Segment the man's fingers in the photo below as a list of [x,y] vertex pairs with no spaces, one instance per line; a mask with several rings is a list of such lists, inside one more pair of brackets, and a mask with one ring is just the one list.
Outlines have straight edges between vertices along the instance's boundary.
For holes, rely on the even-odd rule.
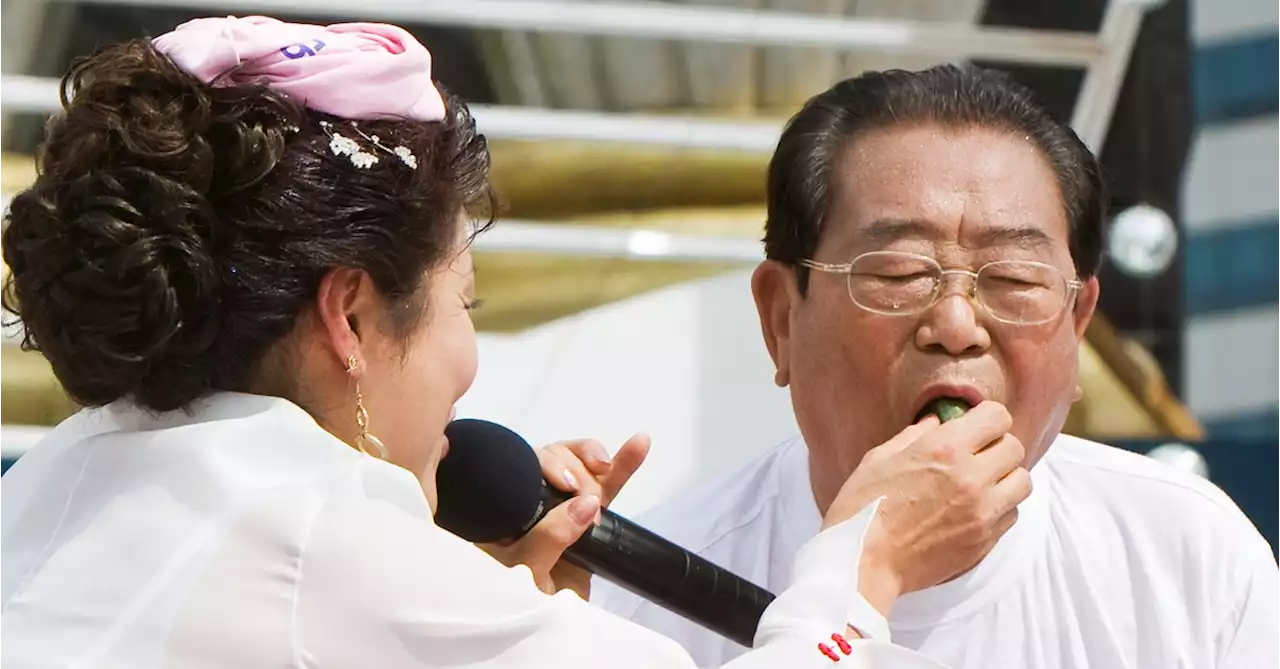
[[963,444],[968,447],[970,452],[977,453],[1009,432],[1012,426],[1012,418],[1005,406],[993,401],[984,401],[963,415],[941,426],[938,431],[939,438],[951,443],[958,448]]
[[886,453],[899,451],[909,446],[930,431],[937,428],[941,423],[935,415],[929,414],[919,421],[907,427],[889,440],[874,449]]
[[992,546],[1011,529],[1016,522],[1018,517],[1018,511],[1015,507],[1000,517],[992,527],[990,542]]
[[1017,438],[1009,434],[1005,434],[999,439],[975,455],[974,459],[982,471],[986,481],[995,482],[1003,479],[1022,466],[1025,456],[1025,449]]
[[890,444],[896,444],[900,442],[904,445],[908,445],[916,440],[924,434],[938,427],[941,423],[938,417],[933,414],[929,414],[919,421],[908,426],[888,442]]
[[995,483],[988,498],[991,511],[991,517],[1002,517],[1011,512],[1016,512],[1017,506],[1030,496],[1032,489],[1032,483],[1029,471],[1022,467],[1017,467],[1001,480]]
[[643,434],[637,434],[628,439],[619,449],[613,458],[613,463],[609,472],[600,478],[602,505],[607,507],[645,460],[651,444],[650,438]]
[[600,499],[593,495],[580,495],[555,507],[522,538],[509,547],[518,558],[518,562],[527,565],[535,574],[549,572],[556,564],[565,550],[582,536],[593,523],[600,506]]

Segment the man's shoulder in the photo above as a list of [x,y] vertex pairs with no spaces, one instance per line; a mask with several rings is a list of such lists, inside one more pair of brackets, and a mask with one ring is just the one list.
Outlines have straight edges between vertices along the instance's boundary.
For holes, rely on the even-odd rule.
[[1276,564],[1272,547],[1232,499],[1211,481],[1144,455],[1065,435],[1056,442],[1045,459],[1052,474],[1048,482],[1055,488],[1053,517],[1062,542],[1075,542],[1074,556],[1092,556],[1101,578],[1119,587],[1131,587],[1124,579],[1145,579],[1151,589],[1183,592],[1187,608],[1213,612],[1215,625],[1241,609],[1256,590],[1267,590],[1266,597],[1274,597]]
[[1200,509],[1207,513],[1233,512],[1238,509],[1228,495],[1207,479],[1138,453],[1077,437],[1062,435],[1055,442],[1046,457],[1046,463],[1057,472],[1070,490],[1085,488],[1100,494],[1116,493],[1131,498],[1140,495],[1177,503]]
[[1201,535],[1206,547],[1217,541],[1266,543],[1252,523],[1229,496],[1210,480],[1141,454],[1076,437],[1062,435],[1053,445],[1044,461],[1053,472],[1059,501],[1076,507],[1094,506],[1115,522],[1143,534],[1155,534],[1175,542],[1192,534]]

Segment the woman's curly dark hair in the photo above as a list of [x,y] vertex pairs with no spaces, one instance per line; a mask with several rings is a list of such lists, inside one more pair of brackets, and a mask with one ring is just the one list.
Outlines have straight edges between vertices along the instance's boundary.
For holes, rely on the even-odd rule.
[[372,169],[360,169],[330,151],[320,120],[343,121],[310,110],[265,86],[208,86],[178,68],[144,39],[111,46],[75,64],[63,80],[63,113],[49,122],[34,185],[11,200],[2,252],[11,272],[4,288],[3,305],[19,315],[25,327],[24,348],[41,350],[69,395],[84,405],[104,405],[124,396],[157,412],[181,408],[211,390],[245,390],[259,362],[291,329],[327,271],[340,266],[365,270],[384,294],[400,303],[391,322],[405,337],[421,318],[420,285],[426,270],[447,259],[456,242],[462,212],[492,224],[494,199],[488,180],[489,152],[465,104],[445,92],[447,115],[441,123],[406,120],[361,121],[360,128],[391,146],[406,146],[418,157],[416,171],[387,155]]

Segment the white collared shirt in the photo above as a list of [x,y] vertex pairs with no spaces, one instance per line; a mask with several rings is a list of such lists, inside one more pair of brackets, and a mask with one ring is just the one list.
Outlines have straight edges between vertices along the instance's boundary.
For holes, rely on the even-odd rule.
[[[1280,663],[1277,565],[1268,544],[1226,495],[1208,482],[1137,454],[1062,435],[1032,472],[1035,492],[1020,507],[1019,521],[975,569],[953,581],[899,598],[888,621],[893,641],[957,669],[1168,669],[1275,669]],[[780,588],[795,565],[796,549],[819,530],[820,515],[811,493],[806,446],[799,438],[783,443],[749,465],[637,518],[639,524],[769,589]],[[596,578],[591,602],[679,641],[703,667],[717,665],[741,654],[744,648]]]
[[[55,429],[6,474],[1,485],[3,642],[0,660],[6,668],[77,667],[136,669],[224,667],[372,668],[676,668],[694,666],[679,644],[588,605],[568,590],[550,597],[537,589],[527,568],[505,568],[476,547],[435,526],[419,481],[407,471],[357,452],[321,429],[307,413],[282,399],[220,392],[195,404],[192,411],[150,415],[123,403],[81,412]],[[816,645],[847,624],[874,629],[876,620],[864,620],[856,585],[845,566],[857,561],[873,505],[854,518],[826,531],[800,548],[796,582],[767,610],[756,639],[760,650],[742,657],[735,667],[830,667]],[[842,667],[936,669],[940,665],[882,641],[857,641]]]

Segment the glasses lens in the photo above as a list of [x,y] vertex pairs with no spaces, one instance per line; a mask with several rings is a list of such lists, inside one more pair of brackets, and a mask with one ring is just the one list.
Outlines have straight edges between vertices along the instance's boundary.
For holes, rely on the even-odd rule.
[[936,292],[941,273],[939,265],[927,259],[907,254],[888,252],[872,252],[860,256],[853,261],[848,278],[849,295],[857,305],[870,311],[887,314],[909,313],[925,308],[931,303]]
[[977,282],[977,298],[995,318],[1012,323],[1032,324],[1045,322],[1059,316],[1065,303],[1068,289],[1066,279],[1058,269],[1045,264],[1027,261],[1002,261],[988,264],[980,270]]

